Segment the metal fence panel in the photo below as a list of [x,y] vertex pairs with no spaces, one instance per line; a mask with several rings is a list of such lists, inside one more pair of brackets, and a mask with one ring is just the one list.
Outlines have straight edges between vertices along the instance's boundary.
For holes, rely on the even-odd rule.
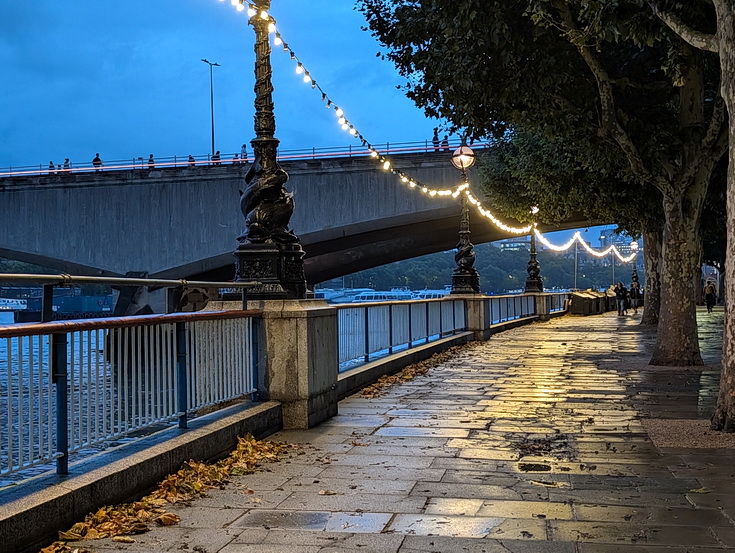
[[466,311],[464,300],[428,300],[424,301],[367,303],[356,306],[338,306],[338,331],[340,372],[358,366],[373,359],[381,357],[464,330],[466,326]]
[[[58,334],[34,334],[0,339],[0,474],[7,474],[64,457],[64,467],[68,462],[68,454],[182,416],[186,412],[247,395],[255,390],[253,318],[244,317],[207,320],[190,320],[186,323],[184,351],[188,353],[187,373],[188,393],[182,396],[177,368],[177,323],[151,323],[129,326],[101,325],[97,328]],[[178,401],[188,396],[189,403],[183,414]],[[61,369],[52,369],[60,355],[63,362]]]

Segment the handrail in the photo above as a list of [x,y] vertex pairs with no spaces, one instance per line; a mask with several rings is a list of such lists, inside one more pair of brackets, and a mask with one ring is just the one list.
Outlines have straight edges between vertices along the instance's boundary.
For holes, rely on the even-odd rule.
[[203,311],[187,313],[178,313],[143,315],[89,319],[66,320],[49,322],[0,325],[0,339],[24,336],[85,331],[114,328],[126,328],[138,326],[150,326],[158,324],[169,324],[207,320],[219,320],[256,317],[262,315],[262,311],[254,309],[246,310],[214,311]]
[[217,282],[180,280],[116,277],[106,277],[84,276],[64,274],[24,274],[0,273],[0,283],[19,283],[52,284],[56,286],[71,286],[77,284],[97,284],[143,286],[171,287],[175,288],[182,287],[234,288],[251,288],[262,284],[257,281]]
[[[246,164],[253,160],[252,152],[247,158],[239,158],[239,153],[224,153],[217,159],[212,159],[212,154],[199,154],[195,156],[169,156],[157,158],[150,165],[147,158],[135,157],[124,160],[112,160],[101,166],[94,166],[92,162],[73,163],[66,169],[62,165],[51,167],[42,164],[32,165],[0,167],[0,178],[5,177],[41,175],[67,175],[74,173],[104,172],[126,170],[152,170],[164,168],[182,168],[200,166],[211,166]],[[278,156],[279,161],[350,157],[365,157],[371,155],[366,147],[350,145],[346,146],[301,148],[280,150]],[[429,140],[421,141],[373,144],[372,148],[383,154],[429,153],[442,151],[448,152],[462,144],[461,139],[452,139],[449,144],[436,146]],[[484,141],[472,145],[478,148],[486,148],[492,146],[492,142]]]

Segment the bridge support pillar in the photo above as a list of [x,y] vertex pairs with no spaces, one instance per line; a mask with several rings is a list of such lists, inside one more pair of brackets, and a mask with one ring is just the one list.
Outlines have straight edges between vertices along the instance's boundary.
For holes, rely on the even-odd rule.
[[284,429],[304,429],[312,427],[337,414],[338,337],[337,320],[337,310],[329,306],[322,300],[258,300],[249,302],[249,307],[263,310],[263,320],[259,330],[259,347],[258,390],[262,399],[276,401],[282,404]]

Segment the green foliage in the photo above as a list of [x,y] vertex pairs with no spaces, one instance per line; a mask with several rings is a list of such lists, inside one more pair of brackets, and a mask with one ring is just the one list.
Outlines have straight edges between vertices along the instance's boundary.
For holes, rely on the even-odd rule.
[[[452,272],[456,267],[453,252],[443,252],[398,262],[346,276],[344,280],[345,286],[355,288],[369,287],[378,290],[389,290],[395,287],[407,287],[413,290],[430,289],[443,289],[445,285],[450,285]],[[523,288],[528,275],[527,266],[530,254],[526,251],[504,251],[490,244],[475,245],[477,256],[475,266],[480,275],[480,286],[483,293],[500,294]],[[541,274],[546,289],[557,288],[571,288],[574,283],[574,249],[564,253],[545,251],[538,252],[538,259],[541,265]],[[577,287],[581,289],[593,288],[606,289],[612,281],[612,268],[609,264],[609,259],[596,260],[580,251],[577,279]],[[617,279],[629,280],[633,268],[630,264],[618,264],[616,269]],[[342,284],[342,278],[320,284],[322,287],[339,288]]]

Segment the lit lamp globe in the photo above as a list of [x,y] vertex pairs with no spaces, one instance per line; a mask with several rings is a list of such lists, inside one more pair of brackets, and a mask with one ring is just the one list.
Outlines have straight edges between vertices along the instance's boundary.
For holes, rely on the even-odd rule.
[[461,146],[453,152],[451,160],[453,165],[458,169],[463,171],[471,167],[475,162],[475,154],[472,149],[467,146]]

